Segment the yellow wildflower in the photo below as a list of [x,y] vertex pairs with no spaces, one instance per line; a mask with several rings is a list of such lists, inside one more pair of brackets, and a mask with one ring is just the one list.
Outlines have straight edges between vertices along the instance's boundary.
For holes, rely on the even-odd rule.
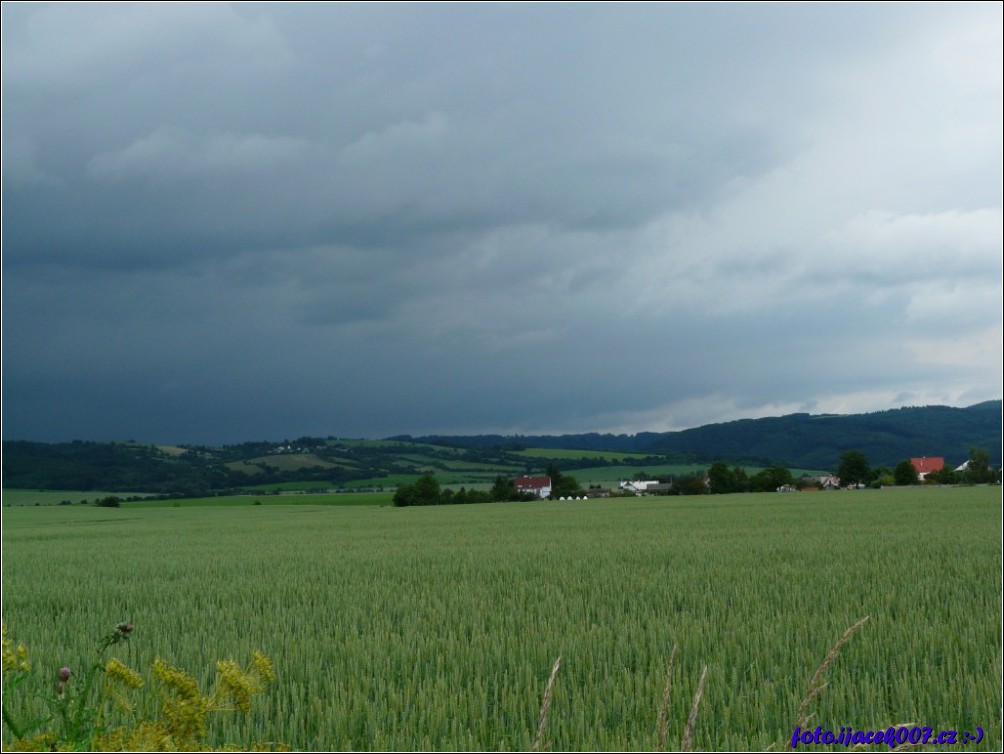
[[272,662],[267,656],[256,650],[252,650],[252,664],[259,675],[265,682],[274,682],[276,678]]
[[163,697],[162,713],[166,721],[166,734],[173,740],[180,750],[188,748],[196,748],[195,744],[206,736],[206,714],[212,710],[213,704],[199,690],[197,682],[194,678],[183,671],[168,665],[158,658],[153,665],[153,675],[173,693],[174,698]]
[[9,749],[5,746],[4,751],[21,752],[52,751],[59,751],[58,739],[55,733],[48,732],[39,734],[25,739],[19,739],[12,744]]
[[162,708],[163,717],[166,722],[164,733],[174,741],[179,750],[189,750],[198,748],[197,744],[206,737],[206,714],[211,711],[209,700],[204,697],[199,696],[193,699],[164,700]]
[[181,670],[167,664],[158,658],[154,661],[152,669],[155,677],[173,690],[183,699],[192,699],[200,697],[197,681],[191,676]]
[[140,675],[130,668],[122,663],[117,658],[110,658],[106,664],[105,669],[106,676],[117,681],[127,687],[137,689],[143,686],[144,682]]
[[264,689],[261,682],[248,673],[244,672],[236,662],[231,660],[217,662],[218,680],[220,688],[230,696],[239,710],[244,711],[250,710],[251,704],[251,697]]
[[19,644],[15,646],[12,640],[8,638],[8,629],[4,623],[2,626],[2,647],[3,669],[4,674],[29,670],[31,667],[26,646]]
[[94,750],[110,752],[117,751],[152,752],[179,750],[177,746],[160,723],[152,722],[142,722],[133,729],[123,728],[117,728],[96,736],[94,740]]

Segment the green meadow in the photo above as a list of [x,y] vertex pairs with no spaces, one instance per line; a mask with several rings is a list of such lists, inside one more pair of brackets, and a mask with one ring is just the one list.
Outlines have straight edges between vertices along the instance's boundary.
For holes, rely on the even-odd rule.
[[535,459],[604,459],[608,461],[618,461],[643,460],[649,457],[649,454],[639,453],[616,452],[597,450],[585,450],[550,448],[528,448],[520,451],[514,451],[512,455]]
[[827,685],[809,706],[813,726],[869,730],[905,722],[940,730],[984,731],[983,740],[965,750],[999,750],[1002,744],[1001,700],[1001,493],[999,487],[915,488],[847,492],[622,499],[405,508],[319,504],[309,495],[266,496],[229,506],[128,503],[117,510],[75,505],[3,508],[3,617],[14,641],[27,645],[34,669],[23,691],[50,695],[54,670],[92,656],[96,640],[122,620],[136,625],[120,659],[144,669],[158,656],[208,682],[219,658],[246,658],[254,648],[272,657],[279,677],[247,717],[218,717],[209,733],[214,746],[244,741],[280,741],[300,750],[527,750],[535,743],[544,691],[555,660],[560,657],[541,745],[559,750],[652,750],[660,747],[659,719],[671,653],[677,648],[669,680],[666,749],[678,749],[703,669],[708,668],[691,744],[695,750],[789,749],[797,714],[814,672],[849,626],[869,617],[823,674]]
[[[590,485],[612,487],[616,487],[619,481],[633,479],[643,473],[650,478],[669,476],[674,477],[690,475],[696,473],[703,473],[708,469],[708,464],[678,464],[632,465],[627,463],[616,466],[600,466],[575,469],[569,472],[584,488]],[[803,475],[816,476],[826,473],[818,470],[798,469],[789,469],[796,478]],[[762,470],[762,467],[745,467],[745,471],[751,476]]]
[[212,507],[235,508],[250,506],[278,506],[282,507],[299,506],[325,507],[330,506],[389,506],[393,504],[393,492],[320,493],[296,492],[265,495],[257,494],[220,496],[216,497],[157,500],[128,502],[122,504],[122,510],[141,510],[149,508],[199,508]]
[[144,493],[97,491],[38,490],[13,489],[2,489],[2,502],[4,507],[15,506],[48,506],[64,504],[78,505],[84,500],[91,504],[96,500],[112,496],[116,496],[122,499],[129,497],[142,497]]

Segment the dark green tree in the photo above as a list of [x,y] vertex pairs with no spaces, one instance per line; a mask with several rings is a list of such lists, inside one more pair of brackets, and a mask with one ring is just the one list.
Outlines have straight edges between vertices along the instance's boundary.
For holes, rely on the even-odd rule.
[[896,486],[903,486],[918,484],[919,480],[918,473],[913,464],[908,460],[903,460],[895,468],[893,474]]
[[994,478],[994,473],[990,466],[989,453],[986,449],[979,447],[970,447],[970,454],[962,479],[968,483],[980,484],[992,482]]
[[892,486],[896,483],[893,471],[886,466],[880,466],[869,469],[869,487],[879,489],[885,486]]
[[732,472],[735,485],[735,492],[750,492],[751,487],[749,478],[744,468],[737,466],[734,467]]
[[415,483],[415,501],[412,505],[433,505],[438,504],[441,500],[442,491],[438,480],[430,474],[423,474]]
[[514,481],[506,476],[502,475],[498,475],[495,479],[490,494],[492,500],[496,502],[502,502],[516,500],[520,499],[520,494],[516,489]]
[[678,495],[699,495],[708,494],[709,490],[706,484],[706,478],[703,472],[697,472],[692,474],[679,476],[673,482],[671,494]]
[[948,465],[947,465],[938,470],[927,473],[924,482],[929,483],[947,485],[951,485],[958,484],[963,481],[961,474]]
[[395,492],[393,499],[394,506],[399,507],[405,507],[413,505],[414,495],[414,485],[401,485]]
[[439,482],[431,474],[424,474],[414,484],[401,486],[395,493],[393,500],[394,505],[400,507],[424,505],[435,505],[443,502],[441,488]]
[[837,473],[843,486],[868,482],[870,478],[870,469],[867,457],[859,451],[851,450],[841,454],[841,458]]
[[728,494],[736,491],[736,479],[734,471],[729,468],[727,464],[721,461],[717,461],[710,466],[708,470],[709,490],[711,494]]
[[775,465],[762,470],[758,472],[749,480],[751,491],[758,492],[774,491],[783,486],[794,486],[794,480],[793,476],[788,468],[782,464],[775,464]]
[[562,474],[558,468],[552,463],[548,465],[546,474],[551,480],[551,498],[555,498],[573,496],[582,492],[580,485],[574,477]]

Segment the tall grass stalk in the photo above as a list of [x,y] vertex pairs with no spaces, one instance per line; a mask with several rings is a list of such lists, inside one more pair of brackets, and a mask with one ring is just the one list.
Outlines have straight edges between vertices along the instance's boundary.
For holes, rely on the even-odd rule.
[[549,746],[544,743],[544,737],[546,730],[553,697],[554,684],[561,662],[560,655],[555,661],[546,686],[540,711],[538,725],[534,742],[530,751],[539,751],[548,750]]
[[692,704],[690,712],[683,734],[681,745],[682,751],[691,751],[692,747],[697,718],[698,710],[704,691],[705,683],[708,672],[708,667],[704,666]]
[[675,659],[678,649],[678,644],[675,644],[671,652],[667,667],[665,681],[657,720],[658,740],[658,751],[665,752],[668,733],[668,712],[670,696],[672,673]]
[[808,690],[796,714],[797,727],[806,728],[814,713],[806,714],[810,705],[822,692],[829,683],[821,681],[827,669],[835,662],[843,645],[869,621],[870,616],[866,616],[848,628],[828,653],[811,678],[808,685]]

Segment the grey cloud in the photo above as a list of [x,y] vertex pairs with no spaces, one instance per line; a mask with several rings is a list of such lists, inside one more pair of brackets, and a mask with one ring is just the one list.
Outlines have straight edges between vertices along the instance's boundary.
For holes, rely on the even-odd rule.
[[3,283],[5,437],[135,436],[140,439],[229,441],[301,432],[376,435],[401,432],[637,430],[815,406],[859,411],[901,400],[992,398],[1000,395],[1000,8],[996,6],[439,5],[6,5],[3,9],[4,102]]
[[286,163],[299,161],[306,150],[306,143],[301,139],[286,137],[270,137],[259,134],[215,134],[199,138],[183,129],[161,127],[149,135],[139,139],[120,151],[100,153],[88,162],[88,172],[98,179],[125,180],[132,178],[148,178],[154,181],[171,181],[177,179],[203,179],[222,174],[233,174],[238,178],[280,168]]
[[111,82],[122,83],[136,78],[137,71],[153,80],[169,75],[233,71],[238,64],[246,76],[286,62],[290,52],[270,20],[264,15],[237,12],[233,7],[220,4],[202,7],[186,4],[161,3],[144,6],[77,6],[66,4],[4,9],[4,76],[19,86],[35,88],[98,90]]

